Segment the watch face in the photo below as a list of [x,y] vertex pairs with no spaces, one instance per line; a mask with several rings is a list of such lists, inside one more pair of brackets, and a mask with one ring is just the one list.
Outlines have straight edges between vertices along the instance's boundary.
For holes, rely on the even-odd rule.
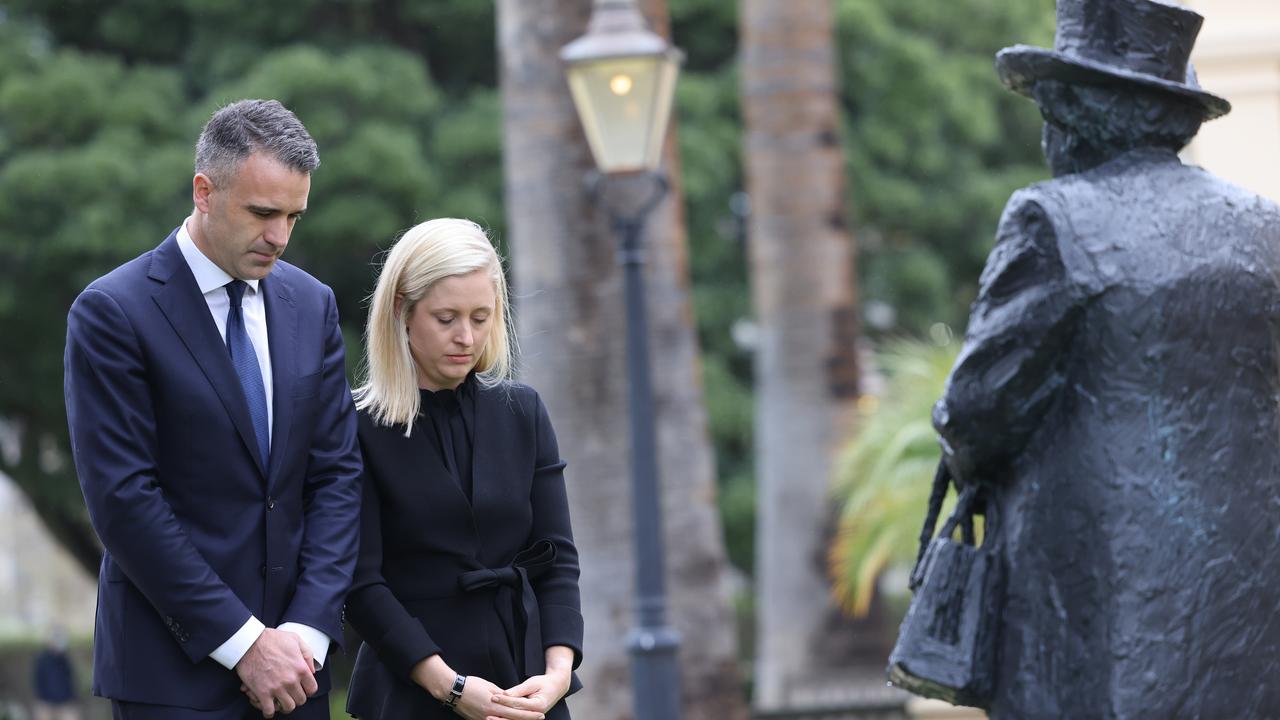
[[457,674],[453,686],[448,697],[441,702],[448,707],[453,707],[457,701],[462,696],[467,677],[459,674]]

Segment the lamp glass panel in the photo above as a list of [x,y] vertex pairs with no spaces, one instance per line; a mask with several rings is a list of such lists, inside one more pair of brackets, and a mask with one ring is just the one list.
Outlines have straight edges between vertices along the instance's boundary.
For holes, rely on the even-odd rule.
[[646,167],[655,168],[659,165],[674,96],[679,64],[674,56],[668,55],[659,59],[657,70],[657,83],[655,89],[655,108],[650,126],[650,135],[647,145]]
[[[663,112],[661,123],[665,129],[666,115],[670,110],[670,100],[661,98],[658,93],[662,86],[660,66],[668,62],[663,55],[607,59],[582,63],[570,67],[568,73],[571,90],[596,162],[602,172],[620,172],[655,167],[660,153],[653,150],[656,112]],[[660,146],[661,136],[655,140]]]

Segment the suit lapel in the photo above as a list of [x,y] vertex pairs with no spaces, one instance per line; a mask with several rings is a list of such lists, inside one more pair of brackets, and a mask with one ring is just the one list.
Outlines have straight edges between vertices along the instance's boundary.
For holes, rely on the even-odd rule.
[[225,344],[210,314],[209,309],[177,244],[176,229],[154,253],[149,276],[163,284],[153,293],[153,299],[208,380],[225,408],[245,445],[265,478],[265,465],[261,457],[245,397]]
[[293,421],[294,400],[293,390],[297,376],[297,366],[295,350],[297,341],[297,310],[292,290],[278,269],[262,281],[259,286],[265,304],[272,371],[273,393],[272,449],[268,476],[269,486],[273,486],[287,457],[286,450]]

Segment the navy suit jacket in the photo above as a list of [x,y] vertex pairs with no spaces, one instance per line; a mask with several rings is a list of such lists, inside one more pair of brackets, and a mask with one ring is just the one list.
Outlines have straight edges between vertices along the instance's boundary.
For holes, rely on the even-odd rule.
[[[342,639],[342,603],[352,579],[358,543],[361,461],[356,438],[356,419],[345,375],[343,343],[332,290],[297,268],[281,261],[259,286],[265,301],[273,380],[273,434],[269,465],[260,457],[246,400],[220,334],[177,243],[175,230],[160,246],[98,279],[82,292],[69,311],[65,364],[65,396],[75,463],[91,521],[106,551],[101,565],[94,653],[94,693],[113,699],[211,710],[235,702],[240,693],[238,676],[207,657],[254,615],[269,627],[294,621]],[[321,691],[328,689],[327,671],[321,671]]]

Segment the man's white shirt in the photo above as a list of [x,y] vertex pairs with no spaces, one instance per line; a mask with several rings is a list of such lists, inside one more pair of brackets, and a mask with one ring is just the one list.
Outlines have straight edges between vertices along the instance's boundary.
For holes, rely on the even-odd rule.
[[[178,246],[197,283],[224,343],[226,338],[226,322],[231,302],[224,287],[234,279],[201,252],[188,233],[185,221],[176,234]],[[267,408],[269,442],[272,435],[273,411],[273,382],[270,358],[265,305],[258,280],[244,280],[249,287],[243,297],[241,305],[246,331],[253,345],[262,376]],[[210,654],[211,659],[232,670],[265,629],[265,625],[252,615],[241,628]],[[279,625],[279,630],[293,632],[301,637],[313,655],[317,668],[323,667],[331,639],[322,632],[307,625],[289,622]]]

